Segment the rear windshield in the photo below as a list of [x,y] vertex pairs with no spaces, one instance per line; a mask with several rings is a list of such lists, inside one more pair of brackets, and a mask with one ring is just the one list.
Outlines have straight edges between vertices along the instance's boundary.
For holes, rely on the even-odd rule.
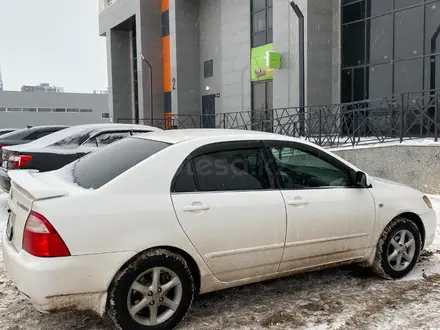
[[22,140],[26,138],[30,133],[33,133],[33,130],[25,128],[24,129],[20,129],[6,134],[0,133],[2,141],[3,140]]
[[75,134],[70,135],[62,139],[57,142],[49,146],[51,147],[59,147],[67,149],[73,149],[78,147],[88,140],[92,135],[95,131],[91,129],[85,129]]
[[73,166],[73,179],[76,184],[87,189],[98,189],[118,176],[144,160],[171,145],[163,142],[141,139],[143,138],[128,137],[96,151],[78,160]]

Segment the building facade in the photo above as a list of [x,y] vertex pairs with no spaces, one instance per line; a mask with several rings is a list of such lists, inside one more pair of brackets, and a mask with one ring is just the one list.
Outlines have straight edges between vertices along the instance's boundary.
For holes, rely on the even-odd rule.
[[107,123],[112,121],[108,108],[108,95],[102,94],[59,93],[37,92],[0,91],[0,128],[21,128],[29,126],[61,124],[68,125],[75,125],[91,123]]
[[[298,19],[287,0],[100,0],[100,32],[107,40],[110,109],[115,119],[128,118],[162,118],[165,113],[182,114],[223,113],[268,108],[295,107],[299,105],[300,63]],[[438,55],[437,38],[440,33],[440,1],[422,0],[295,0],[304,17],[305,77],[305,105],[325,105],[386,97],[393,94],[434,89],[438,86],[440,65],[435,65]],[[270,69],[265,66],[265,55],[268,49],[281,54],[281,68]]]
[[[287,0],[114,0],[100,0],[99,31],[107,40],[108,65],[110,93],[110,109],[115,118],[136,118],[138,111],[140,119],[162,118],[165,113],[182,114],[219,113],[265,108],[297,106],[299,98],[299,81],[298,20]],[[340,102],[340,0],[298,0],[297,3],[305,17],[305,38],[306,104],[326,104]],[[281,69],[264,70],[264,54],[267,48],[281,53]]]

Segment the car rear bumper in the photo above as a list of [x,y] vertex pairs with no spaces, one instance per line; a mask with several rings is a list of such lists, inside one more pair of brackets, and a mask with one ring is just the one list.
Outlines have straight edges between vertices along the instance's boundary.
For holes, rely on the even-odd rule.
[[65,257],[66,258],[41,258],[35,257],[22,250],[18,252],[8,240],[4,229],[2,235],[2,250],[5,268],[10,278],[16,286],[34,305],[41,312],[52,312],[64,310],[93,310],[103,315],[105,308],[107,290],[112,279],[125,262],[134,256],[135,252],[127,252]]
[[4,170],[0,169],[0,186],[1,190],[6,191],[4,192],[9,192],[11,186],[10,179],[8,175]]

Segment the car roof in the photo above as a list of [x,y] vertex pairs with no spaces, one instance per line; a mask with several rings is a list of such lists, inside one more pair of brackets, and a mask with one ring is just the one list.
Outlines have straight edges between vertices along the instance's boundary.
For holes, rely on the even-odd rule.
[[53,128],[66,127],[70,127],[70,125],[40,125],[38,126],[30,126],[23,128],[26,129],[42,129]]
[[143,125],[117,124],[87,124],[85,125],[80,125],[68,127],[52,134],[47,135],[39,139],[33,141],[26,144],[15,146],[5,147],[6,150],[21,151],[34,151],[43,148],[45,148],[63,139],[79,134],[86,134],[87,132],[94,131],[94,133],[98,133],[105,130],[109,130],[112,131],[120,129],[138,129],[148,131],[156,131],[160,129],[152,127]]
[[86,129],[105,129],[112,128],[118,129],[130,128],[128,129],[134,128],[156,130],[160,130],[160,129],[153,127],[144,125],[134,124],[128,124],[108,123],[99,123],[95,124],[87,124],[72,126],[76,127],[78,131],[80,131]]
[[67,128],[71,126],[67,125],[42,125],[40,126],[30,126],[23,128],[19,129],[22,131],[35,131],[47,129],[54,128]]
[[242,139],[249,139],[256,140],[260,139],[265,140],[285,140],[303,142],[305,141],[278,134],[258,131],[233,129],[179,129],[175,130],[167,130],[148,133],[148,135],[138,135],[137,137],[151,140],[155,140],[175,144],[185,141],[197,139],[210,138],[216,137],[220,138],[224,141]]

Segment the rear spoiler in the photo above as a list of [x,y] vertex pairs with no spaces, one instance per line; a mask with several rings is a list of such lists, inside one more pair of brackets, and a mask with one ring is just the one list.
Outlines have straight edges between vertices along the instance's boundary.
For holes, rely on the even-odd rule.
[[69,194],[69,191],[66,189],[55,187],[45,183],[37,179],[33,174],[39,173],[37,170],[12,170],[7,172],[11,180],[11,185],[18,186],[18,188],[26,192],[30,195],[36,200],[40,200],[44,199],[64,196]]

